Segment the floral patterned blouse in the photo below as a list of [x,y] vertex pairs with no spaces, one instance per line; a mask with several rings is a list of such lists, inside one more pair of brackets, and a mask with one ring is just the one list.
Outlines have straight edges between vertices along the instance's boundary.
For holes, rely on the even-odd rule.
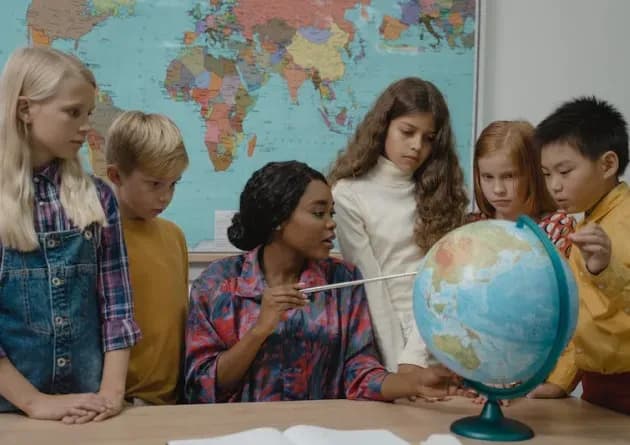
[[[217,362],[220,354],[234,346],[255,324],[261,308],[261,297],[266,286],[256,250],[212,262],[192,286],[189,315],[187,324],[185,370],[185,398],[192,403],[330,399],[337,398],[381,400],[381,385],[388,373],[380,362],[375,345],[364,286],[352,286],[310,294],[310,301],[304,308],[287,310],[285,317],[263,344],[238,388],[232,392],[222,391],[217,382]],[[308,287],[358,279],[362,276],[357,268],[340,260],[329,258],[324,260],[308,262],[299,279]]]

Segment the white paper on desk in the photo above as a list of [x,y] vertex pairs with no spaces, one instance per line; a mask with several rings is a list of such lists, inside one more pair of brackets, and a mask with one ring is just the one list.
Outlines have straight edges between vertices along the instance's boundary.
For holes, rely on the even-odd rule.
[[257,428],[232,434],[210,438],[179,440],[172,440],[167,442],[168,445],[247,445],[294,445],[289,439],[285,437],[281,431],[273,428]]
[[342,430],[332,429],[314,426],[300,425],[288,428],[284,433],[295,445],[346,445],[350,444],[361,445],[409,445],[408,443],[389,431],[381,429],[379,430]]
[[259,445],[346,445],[350,444],[371,445],[409,445],[408,443],[387,430],[338,430],[314,426],[298,425],[289,428],[283,432],[272,428],[259,428],[228,435],[213,438],[181,440],[173,440],[168,442],[169,445]]
[[422,441],[420,445],[462,445],[462,443],[454,436],[447,434],[431,434],[426,441]]

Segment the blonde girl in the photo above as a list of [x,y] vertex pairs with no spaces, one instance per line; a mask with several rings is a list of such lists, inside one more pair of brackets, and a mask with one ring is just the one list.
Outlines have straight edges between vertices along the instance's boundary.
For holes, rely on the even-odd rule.
[[20,49],[14,52],[6,64],[0,80],[0,282],[0,411],[21,410],[30,417],[76,423],[105,419],[118,413],[122,407],[129,349],[139,339],[139,331],[134,321],[127,267],[127,257],[121,233],[118,207],[112,191],[105,183],[88,175],[81,167],[78,153],[89,129],[89,116],[94,108],[96,83],[93,74],[76,58],[53,49],[40,47]]

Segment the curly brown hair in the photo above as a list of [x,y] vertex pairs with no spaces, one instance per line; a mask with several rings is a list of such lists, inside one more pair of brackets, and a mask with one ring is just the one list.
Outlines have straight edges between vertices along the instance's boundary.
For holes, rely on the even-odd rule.
[[405,115],[428,112],[433,115],[436,130],[436,135],[430,155],[416,171],[413,176],[416,182],[415,192],[417,215],[414,227],[414,234],[417,245],[425,252],[446,233],[464,223],[469,200],[464,187],[463,175],[455,149],[455,140],[450,121],[450,114],[443,96],[433,83],[415,77],[409,77],[394,82],[383,91],[357,128],[355,133],[344,150],[340,152],[328,175],[331,186],[341,179],[361,176],[368,172],[377,162],[379,156],[384,155],[384,145],[388,129],[391,121]]

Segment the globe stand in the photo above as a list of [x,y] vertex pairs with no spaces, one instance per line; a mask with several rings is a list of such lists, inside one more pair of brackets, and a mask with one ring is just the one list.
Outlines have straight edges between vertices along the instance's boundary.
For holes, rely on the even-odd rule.
[[528,440],[534,436],[533,430],[523,423],[511,419],[505,418],[501,409],[499,402],[495,400],[488,399],[485,403],[480,416],[471,416],[460,419],[451,424],[451,431],[461,436],[479,440],[492,441],[517,441]]

